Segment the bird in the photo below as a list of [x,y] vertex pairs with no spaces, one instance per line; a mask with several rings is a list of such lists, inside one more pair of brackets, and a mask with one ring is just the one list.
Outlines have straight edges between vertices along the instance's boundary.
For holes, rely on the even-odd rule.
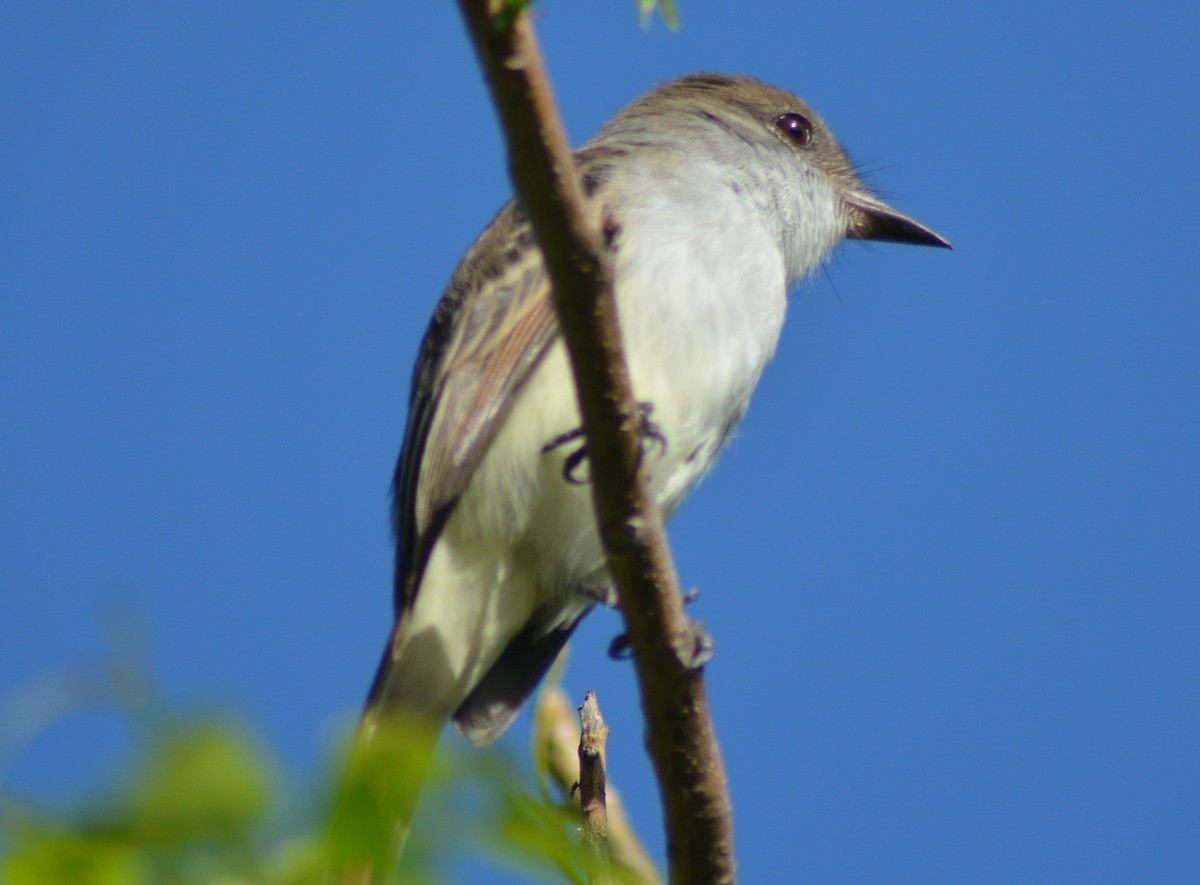
[[[509,201],[467,250],[435,308],[412,375],[407,425],[394,479],[395,619],[369,694],[363,721],[367,730],[390,718],[417,717],[439,730],[449,721],[476,745],[491,743],[509,727],[583,617],[613,595],[592,508],[580,415],[542,252],[519,202]],[[871,240],[950,248],[948,240],[884,202],[867,187],[826,123],[794,94],[743,74],[695,73],[660,84],[618,112],[574,157],[591,213],[614,222],[608,242],[616,305],[634,394],[641,410],[650,487],[668,518],[713,465],[732,435],[781,336],[790,288],[822,265],[843,240]]]

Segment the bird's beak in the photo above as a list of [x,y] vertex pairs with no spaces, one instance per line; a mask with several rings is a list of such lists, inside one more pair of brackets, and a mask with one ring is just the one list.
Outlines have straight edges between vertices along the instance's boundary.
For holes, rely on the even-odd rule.
[[943,237],[914,219],[899,212],[875,197],[863,192],[853,191],[847,194],[845,199],[848,215],[847,238],[952,248],[951,244]]

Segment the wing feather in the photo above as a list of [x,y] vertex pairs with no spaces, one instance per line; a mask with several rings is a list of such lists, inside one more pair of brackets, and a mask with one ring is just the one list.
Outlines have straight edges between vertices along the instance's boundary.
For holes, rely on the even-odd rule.
[[515,395],[559,333],[551,301],[548,276],[527,222],[511,202],[473,245],[454,274],[425,337],[414,378],[407,431],[396,472],[394,512],[397,537],[396,607],[399,611],[410,605],[434,542],[511,407]]
[[[560,333],[550,296],[550,282],[541,253],[528,222],[514,201],[510,201],[469,249],[440,300],[424,340],[413,379],[407,430],[395,476],[394,520],[397,537],[395,592],[398,614],[412,604],[432,547],[487,449],[505,419],[517,393]],[[588,196],[604,214],[611,210],[605,198],[616,160],[628,152],[617,146],[592,146],[574,155]]]

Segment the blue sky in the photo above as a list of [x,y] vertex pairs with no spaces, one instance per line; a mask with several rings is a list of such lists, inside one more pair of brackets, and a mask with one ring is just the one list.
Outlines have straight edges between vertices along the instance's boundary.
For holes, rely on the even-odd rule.
[[[831,4],[683,2],[684,30],[639,29],[633,4],[542,3],[539,25],[566,123],[576,143],[651,84],[694,69],[751,73],[801,94],[823,114],[884,196],[952,239],[956,252],[850,244],[792,298],[785,336],[733,447],[670,526],[683,581],[702,590],[693,610],[717,640],[708,683],[733,790],[743,881],[1196,881],[1200,873],[1200,306],[1196,277],[1198,13],[1180,4]],[[106,610],[132,606],[148,625],[158,689],[178,704],[216,703],[245,717],[297,772],[314,771],[363,696],[390,620],[387,489],[403,426],[409,371],[428,315],[457,259],[509,192],[495,120],[452,4],[6,4],[0,12],[0,617],[0,692],[27,685],[49,669],[101,656]],[[611,727],[610,766],[650,844],[662,848],[630,669],[603,656],[618,619],[600,612],[581,631],[566,682],[575,696],[595,687]],[[94,710],[58,722],[6,763],[10,786],[42,795],[73,795],[121,760],[128,729],[114,713]],[[521,719],[504,745],[523,754],[529,724]],[[508,883],[504,873],[471,869],[472,882]]]

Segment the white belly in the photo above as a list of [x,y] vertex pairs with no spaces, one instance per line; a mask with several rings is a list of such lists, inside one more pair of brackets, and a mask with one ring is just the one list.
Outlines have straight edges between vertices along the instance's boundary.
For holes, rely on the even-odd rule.
[[[658,243],[642,236],[620,250],[616,273],[622,330],[636,398],[654,407],[649,417],[665,439],[665,447],[650,443],[647,449],[653,484],[661,507],[668,516],[712,465],[746,406],[751,393],[778,340],[787,300],[782,262],[746,260],[718,265],[706,260],[708,253],[681,239]],[[539,576],[542,594],[561,593],[596,575],[603,563],[588,486],[566,481],[563,462],[583,444],[580,439],[543,452],[548,441],[581,426],[563,343],[556,343],[526,384],[446,529],[451,538],[499,540]],[[747,224],[745,256],[779,254],[752,240],[766,233]],[[586,463],[577,474],[587,478]],[[726,243],[735,233],[725,230]]]
[[[570,482],[564,475],[565,461],[583,444],[581,439],[544,451],[546,444],[581,425],[563,343],[554,344],[526,383],[435,546],[412,612],[414,630],[467,619],[456,631],[442,631],[449,668],[459,685],[472,685],[533,611],[558,605],[562,624],[572,621],[593,601],[579,591],[606,583],[604,559],[593,517],[590,485]],[[786,308],[786,277],[778,249],[754,217],[720,206],[725,227],[711,230],[722,239],[720,251],[678,233],[711,229],[687,223],[656,225],[655,232],[621,237],[615,271],[622,331],[636,399],[653,407],[650,417],[666,441],[664,446],[648,444],[647,457],[658,502],[668,517],[711,466],[746,407],[753,388],[777,344]],[[622,209],[625,234],[636,226],[640,209],[635,201]],[[586,462],[577,475],[588,476]]]

